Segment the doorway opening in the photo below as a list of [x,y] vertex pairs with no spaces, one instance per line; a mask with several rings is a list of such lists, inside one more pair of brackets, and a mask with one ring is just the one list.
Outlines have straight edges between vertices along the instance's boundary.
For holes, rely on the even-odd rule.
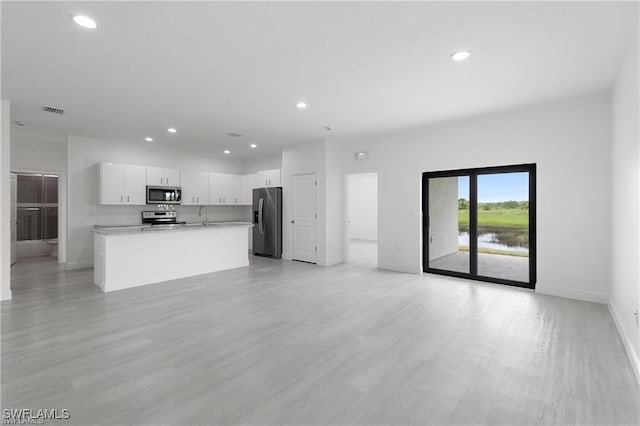
[[347,233],[347,258],[349,263],[360,266],[377,268],[378,264],[378,173],[347,174]]
[[427,272],[511,285],[534,289],[536,281],[536,222],[535,218],[536,204],[536,164],[520,165],[433,172],[423,173],[423,270]]
[[58,192],[59,176],[55,174],[31,173],[12,173],[11,180],[12,203],[11,208],[11,232],[12,264],[27,258],[43,257],[58,258]]

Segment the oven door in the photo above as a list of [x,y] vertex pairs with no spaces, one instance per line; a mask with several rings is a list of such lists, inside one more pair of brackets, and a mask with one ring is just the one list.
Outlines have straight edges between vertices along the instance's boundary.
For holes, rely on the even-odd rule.
[[177,187],[159,187],[147,186],[146,195],[146,204],[181,204],[181,189]]

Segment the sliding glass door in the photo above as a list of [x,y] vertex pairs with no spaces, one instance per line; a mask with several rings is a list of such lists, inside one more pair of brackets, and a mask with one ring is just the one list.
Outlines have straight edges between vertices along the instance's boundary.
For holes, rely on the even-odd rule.
[[432,172],[423,173],[423,268],[425,272],[435,273],[531,288],[535,288],[535,164]]
[[[428,236],[428,266],[434,269],[467,274],[471,272],[468,235],[469,217],[468,201],[469,197],[469,175],[453,176],[433,177],[428,180],[428,215],[429,219]],[[466,205],[466,209],[460,207]]]

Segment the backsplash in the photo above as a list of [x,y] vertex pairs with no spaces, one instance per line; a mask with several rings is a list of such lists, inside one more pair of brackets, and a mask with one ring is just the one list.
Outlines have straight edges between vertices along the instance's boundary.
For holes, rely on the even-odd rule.
[[[96,205],[96,225],[126,225],[141,224],[141,211],[160,210],[155,206],[128,206]],[[207,215],[208,221],[229,221],[236,220],[251,221],[252,207],[243,205],[244,206],[207,206]],[[199,206],[180,206],[175,206],[175,210],[178,214],[177,221],[194,222],[201,222],[203,218],[198,216]]]

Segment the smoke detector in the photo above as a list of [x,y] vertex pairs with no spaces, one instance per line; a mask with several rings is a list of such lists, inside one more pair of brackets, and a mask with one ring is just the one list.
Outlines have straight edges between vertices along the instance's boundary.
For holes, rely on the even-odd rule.
[[42,111],[55,114],[62,115],[64,114],[64,110],[60,108],[49,106],[43,106],[42,109]]

